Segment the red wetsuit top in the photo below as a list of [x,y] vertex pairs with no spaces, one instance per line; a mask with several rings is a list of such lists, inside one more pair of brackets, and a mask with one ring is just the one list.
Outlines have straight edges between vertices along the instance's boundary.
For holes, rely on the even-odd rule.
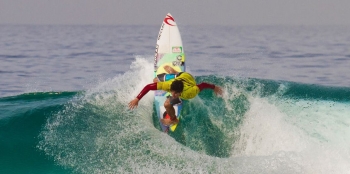
[[[151,90],[157,90],[157,82],[153,83],[146,85],[136,98],[140,99],[139,100],[146,94]],[[197,85],[197,86],[200,90],[201,92],[204,89],[214,89],[215,87],[215,85],[203,82]]]

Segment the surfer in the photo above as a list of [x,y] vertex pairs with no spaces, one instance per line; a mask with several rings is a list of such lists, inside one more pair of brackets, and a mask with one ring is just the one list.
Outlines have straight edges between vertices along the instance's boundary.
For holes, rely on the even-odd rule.
[[151,84],[146,85],[136,98],[130,101],[128,105],[131,110],[137,107],[140,99],[151,90],[163,90],[171,93],[171,96],[168,97],[165,102],[164,105],[166,112],[170,117],[170,119],[161,119],[161,121],[164,125],[168,125],[175,124],[179,122],[175,114],[175,110],[173,106],[177,104],[181,103],[181,98],[186,100],[194,98],[198,93],[205,89],[212,89],[216,95],[222,95],[223,91],[221,87],[209,83],[203,82],[199,84],[196,84],[195,80],[192,75],[186,72],[176,72],[173,68],[169,66],[165,66],[164,69],[170,74],[161,74],[156,77]]

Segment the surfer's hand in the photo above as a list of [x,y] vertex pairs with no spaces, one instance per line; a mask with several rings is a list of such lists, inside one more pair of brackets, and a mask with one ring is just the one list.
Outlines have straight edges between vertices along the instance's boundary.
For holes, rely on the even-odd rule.
[[129,109],[133,109],[137,107],[138,105],[139,100],[140,99],[137,98],[133,99],[133,100],[129,102],[128,107],[129,105]]
[[174,124],[176,124],[180,121],[177,119],[172,120],[168,119],[162,119],[160,120],[163,125],[168,126]]
[[222,96],[223,92],[222,88],[220,86],[216,86],[215,84],[214,93],[218,96]]

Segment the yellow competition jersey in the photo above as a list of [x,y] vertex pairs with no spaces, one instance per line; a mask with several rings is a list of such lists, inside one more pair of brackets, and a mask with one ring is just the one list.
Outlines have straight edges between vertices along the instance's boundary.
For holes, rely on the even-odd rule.
[[162,82],[158,82],[157,85],[157,89],[159,90],[163,90],[169,92],[170,92],[170,87],[173,81],[175,80],[179,80],[183,81],[184,85],[184,87],[183,91],[180,96],[180,98],[185,99],[191,99],[195,97],[200,91],[201,90],[197,87],[196,82],[192,75],[188,73],[184,72],[177,77],[168,81]]

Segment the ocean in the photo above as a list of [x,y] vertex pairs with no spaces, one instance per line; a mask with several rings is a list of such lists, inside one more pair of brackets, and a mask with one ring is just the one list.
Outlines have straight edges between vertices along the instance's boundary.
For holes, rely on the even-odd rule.
[[196,98],[184,102],[183,115],[177,130],[168,134],[161,132],[153,104],[153,93],[149,93],[141,100],[137,109],[128,111],[127,105],[140,91],[144,86],[152,81],[154,49],[160,26],[141,26],[49,25],[0,25],[0,173],[66,174],[71,173],[245,173],[287,174],[302,173],[312,174],[329,173],[346,174],[350,171],[350,26],[189,26],[178,23],[184,46],[187,70],[194,75],[197,82],[208,82],[222,86],[225,92],[224,97],[218,97],[210,90],[204,90]]

